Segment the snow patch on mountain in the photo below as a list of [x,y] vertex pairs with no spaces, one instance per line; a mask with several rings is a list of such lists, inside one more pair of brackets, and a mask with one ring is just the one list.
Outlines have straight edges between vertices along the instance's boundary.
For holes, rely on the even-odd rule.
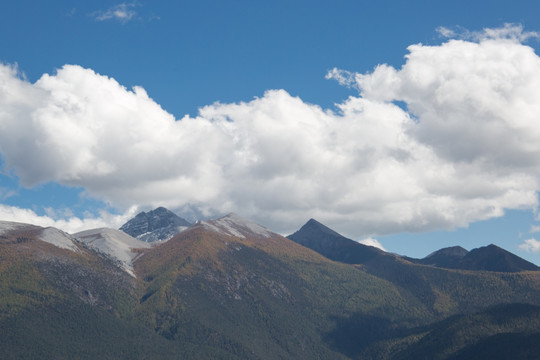
[[51,244],[60,248],[67,249],[76,252],[80,252],[80,250],[76,243],[76,240],[70,235],[56,228],[52,227],[43,228],[35,225],[23,223],[4,221],[0,221],[0,235],[8,234],[13,231],[29,231],[36,235],[36,238],[43,241]]
[[274,236],[275,233],[260,225],[252,221],[242,217],[234,213],[232,213],[216,220],[202,221],[199,223],[205,228],[220,233],[241,238],[251,237],[253,236],[267,238]]
[[73,236],[93,249],[105,254],[118,261],[121,268],[134,277],[133,263],[139,254],[135,249],[151,248],[151,244],[145,242],[137,239],[119,230],[108,228],[99,228],[76,233]]
[[43,241],[47,242],[60,248],[67,249],[76,252],[80,252],[79,248],[75,242],[76,240],[70,235],[60,230],[53,227],[48,227],[43,229],[39,237]]
[[37,228],[37,226],[35,226],[23,223],[4,221],[0,221],[0,235],[3,235],[9,232],[14,230],[18,230],[26,228]]
[[157,242],[164,242],[170,240],[171,238],[189,228],[186,226],[167,226],[169,227],[159,229],[152,231],[147,232],[143,234],[136,236],[136,238],[144,242],[150,243]]

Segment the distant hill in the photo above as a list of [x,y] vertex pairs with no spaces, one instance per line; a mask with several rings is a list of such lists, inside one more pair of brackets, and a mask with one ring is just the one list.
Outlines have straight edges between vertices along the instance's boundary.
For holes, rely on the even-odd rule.
[[462,259],[462,258],[468,254],[467,250],[459,246],[454,246],[441,249],[436,251],[422,259],[407,259],[409,260],[418,263],[440,267],[447,268],[457,268],[459,263]]
[[146,242],[163,241],[170,239],[173,236],[189,227],[191,224],[184,219],[178,216],[169,210],[163,207],[159,207],[154,210],[147,212],[141,212],[120,227],[120,230],[133,237]]
[[516,272],[529,270],[534,271],[540,270],[540,267],[521,258],[495,245],[492,244],[485,247],[482,247],[472,250],[459,261],[456,268],[471,270],[482,270],[504,272]]
[[433,253],[422,259],[416,259],[406,258],[411,262],[445,268],[455,269],[484,271],[507,272],[534,271],[540,270],[540,267],[521,258],[495,245],[492,244],[485,247],[474,249],[469,252],[459,246],[441,249]]

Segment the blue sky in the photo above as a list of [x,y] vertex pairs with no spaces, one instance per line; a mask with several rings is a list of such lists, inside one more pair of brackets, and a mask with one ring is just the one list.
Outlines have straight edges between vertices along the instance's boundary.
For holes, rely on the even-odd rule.
[[164,205],[181,214],[197,213],[216,217],[232,210],[284,234],[294,231],[312,217],[354,239],[376,239],[388,250],[420,258],[443,246],[460,245],[468,249],[494,243],[540,265],[537,210],[540,179],[540,144],[539,74],[538,55],[540,26],[538,2],[446,1],[135,1],[49,2],[24,0],[3,5],[0,14],[0,151],[0,213],[3,219],[59,226],[69,232],[96,226],[117,226],[138,211]]

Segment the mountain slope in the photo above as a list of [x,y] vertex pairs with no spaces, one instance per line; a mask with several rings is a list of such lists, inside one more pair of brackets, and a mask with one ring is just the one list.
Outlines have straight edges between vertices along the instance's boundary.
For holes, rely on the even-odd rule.
[[[504,275],[482,271],[466,271],[458,269],[454,270],[423,265],[411,259],[404,258],[383,252],[378,249],[357,244],[314,220],[310,221],[290,237],[318,252],[341,262],[346,257],[341,253],[350,248],[359,253],[355,260],[356,265],[372,275],[390,282],[398,288],[402,296],[413,301],[419,301],[436,316],[441,317],[453,315],[457,313],[477,311],[488,306],[522,301],[540,305],[540,279],[526,272]],[[448,249],[431,255],[448,260],[450,254],[463,253],[463,249]],[[470,253],[462,257],[457,256],[456,264],[467,257]]]
[[4,306],[11,309],[37,305],[54,304],[58,301],[82,302],[104,308],[114,308],[117,300],[117,296],[134,299],[135,280],[118,268],[113,261],[96,253],[72,237],[56,229],[20,224],[7,230],[5,225],[0,235],[0,290],[4,295],[1,299],[0,309]]
[[0,222],[0,352],[2,359],[127,359],[165,359],[230,358],[227,352],[215,347],[185,342],[172,342],[157,334],[153,328],[145,327],[134,319],[133,312],[139,301],[139,281],[120,269],[115,261],[72,237],[56,229],[25,224]]
[[189,227],[191,224],[184,219],[178,216],[164,207],[159,207],[154,210],[147,212],[142,212],[138,214],[133,218],[120,227],[120,230],[133,237],[146,242],[165,241],[169,239],[173,236]]
[[107,228],[100,228],[80,232],[72,235],[78,240],[95,250],[109,256],[113,259],[118,261],[121,268],[133,276],[136,276],[133,272],[133,262],[140,253],[139,249],[148,248],[151,246],[149,243],[136,239],[119,230]]
[[540,339],[540,306],[521,304],[507,304],[509,305],[496,306],[477,313],[465,315],[457,315],[417,331],[422,334],[419,340],[405,350],[393,356],[397,359],[416,359],[420,360],[455,359],[535,359],[540,353],[540,344],[536,341]]
[[188,339],[193,342],[203,342],[210,338],[228,348],[232,354],[240,357],[270,359],[289,358],[344,358],[339,348],[334,348],[325,336],[336,326],[338,319],[346,318],[358,313],[370,313],[370,323],[365,325],[366,330],[372,324],[381,322],[386,327],[394,326],[405,327],[429,321],[432,317],[420,303],[406,301],[392,284],[348,265],[332,262],[314,252],[249,221],[232,214],[224,218],[207,223],[200,223],[144,253],[135,263],[136,273],[145,280],[146,289],[138,309],[139,318],[164,336],[173,339]]

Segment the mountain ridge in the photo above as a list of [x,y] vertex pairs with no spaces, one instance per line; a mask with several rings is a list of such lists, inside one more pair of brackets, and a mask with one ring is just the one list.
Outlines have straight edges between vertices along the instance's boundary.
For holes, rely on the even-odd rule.
[[[106,358],[107,351],[96,351],[102,342],[114,359],[215,359],[385,359],[389,360],[408,359],[408,354],[444,354],[437,358],[445,359],[463,352],[485,355],[487,344],[501,337],[515,347],[535,338],[531,331],[540,330],[540,325],[526,322],[527,314],[540,319],[540,271],[502,272],[450,269],[415,263],[372,247],[358,247],[369,252],[362,263],[350,264],[333,260],[239,215],[232,213],[218,219],[196,223],[165,241],[146,243],[114,229],[102,228],[65,236],[77,249],[42,240],[44,228],[28,224],[0,223],[0,349],[4,358],[36,357],[54,359],[69,354],[85,359]],[[462,345],[454,346],[450,339],[459,339],[462,333],[455,326],[473,320],[476,336]],[[338,233],[313,220],[307,228],[332,240],[342,239]],[[504,335],[505,328],[490,319],[491,314],[501,312],[505,323],[511,324],[512,334]],[[131,262],[132,274],[126,267],[122,260]],[[103,330],[116,341],[103,339]],[[63,239],[61,231],[47,230]],[[448,342],[438,334],[450,334]],[[351,239],[335,243],[350,245]],[[525,354],[535,352],[532,346]]]
[[[412,258],[404,256],[402,258],[407,261],[418,264],[429,265],[443,268],[467,270],[504,272],[539,271],[540,267],[512,253],[493,244],[468,251],[459,246],[444,248],[436,251],[421,259]],[[361,244],[345,237],[314,219],[310,219],[296,232],[287,237],[292,240],[313,250],[333,260],[351,264],[365,264],[381,256],[391,258],[399,255],[391,254],[376,248]]]

